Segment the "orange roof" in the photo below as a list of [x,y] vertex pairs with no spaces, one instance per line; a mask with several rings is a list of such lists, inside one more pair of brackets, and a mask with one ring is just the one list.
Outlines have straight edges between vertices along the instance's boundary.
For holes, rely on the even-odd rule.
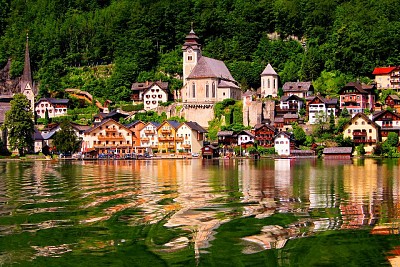
[[379,68],[375,68],[372,74],[377,75],[382,75],[391,73],[391,72],[397,68],[398,67],[377,67]]

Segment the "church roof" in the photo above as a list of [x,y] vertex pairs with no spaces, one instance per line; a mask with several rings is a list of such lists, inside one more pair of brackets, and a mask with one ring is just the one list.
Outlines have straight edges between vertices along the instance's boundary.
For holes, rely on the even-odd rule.
[[239,88],[235,83],[230,81],[224,80],[220,80],[218,86],[220,88]]
[[271,65],[272,64],[268,64],[262,73],[261,76],[268,75],[278,75],[275,71]]
[[188,79],[199,78],[223,78],[231,81],[236,82],[232,76],[230,72],[223,61],[218,60],[202,56],[188,77]]

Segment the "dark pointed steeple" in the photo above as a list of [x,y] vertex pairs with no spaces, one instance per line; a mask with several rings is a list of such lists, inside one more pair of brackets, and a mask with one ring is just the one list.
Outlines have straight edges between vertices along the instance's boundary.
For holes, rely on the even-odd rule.
[[28,44],[29,38],[27,33],[26,40],[26,44],[25,55],[24,66],[23,75],[22,75],[20,83],[21,87],[21,93],[22,93],[26,90],[32,90],[35,94],[35,91],[33,87],[33,82],[31,68],[30,63],[29,46],[29,42]]

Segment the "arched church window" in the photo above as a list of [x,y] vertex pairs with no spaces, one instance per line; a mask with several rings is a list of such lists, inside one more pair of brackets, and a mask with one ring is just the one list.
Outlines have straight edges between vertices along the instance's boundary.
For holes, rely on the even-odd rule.
[[195,83],[193,83],[192,86],[192,97],[195,98],[196,96],[196,90]]
[[267,85],[269,89],[270,87],[270,79],[266,80],[268,81]]
[[212,84],[212,97],[215,98],[216,96],[216,86],[214,81]]
[[206,87],[206,98],[209,98],[209,85],[207,82]]

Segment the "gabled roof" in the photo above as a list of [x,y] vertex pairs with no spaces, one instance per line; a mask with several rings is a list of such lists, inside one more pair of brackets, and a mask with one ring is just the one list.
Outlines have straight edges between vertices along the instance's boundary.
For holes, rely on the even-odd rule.
[[285,113],[283,116],[284,119],[297,119],[300,117],[298,116],[300,115],[296,114]]
[[282,132],[277,133],[274,138],[275,139],[282,135],[287,138],[290,139],[292,139],[293,135],[291,133],[284,131],[280,131]]
[[360,118],[364,119],[364,120],[375,128],[380,128],[380,126],[368,118],[368,116],[361,112],[356,114],[355,114],[349,122],[345,125],[344,126],[343,128],[347,128],[350,124],[351,123],[352,123],[356,120]]
[[284,92],[303,92],[312,91],[314,90],[311,82],[286,82],[283,86],[283,88],[282,88]]
[[347,83],[344,87],[340,89],[339,94],[342,94],[344,90],[351,88],[355,88],[360,94],[369,94],[372,90],[374,87],[373,85],[369,85],[363,84],[357,81],[358,82],[351,82]]
[[395,117],[400,118],[400,115],[396,113],[394,113],[388,110],[384,110],[379,112],[374,113],[372,117],[372,121],[374,121],[374,122],[380,119],[386,114],[390,113],[391,115]]
[[226,80],[235,82],[235,81],[230,72],[223,61],[218,60],[202,56],[199,60],[198,62],[191,72],[188,77],[188,79],[201,78],[221,78],[226,79]]
[[40,131],[35,127],[34,130],[34,136],[33,136],[35,141],[40,140],[44,140],[44,139]]
[[157,81],[153,82],[145,81],[147,82],[141,83],[133,83],[131,87],[131,91],[132,90],[136,91],[134,90],[140,91],[145,90],[153,88],[152,87],[157,85],[159,87],[163,90],[167,90],[168,88],[168,82]]
[[246,135],[252,137],[250,138],[255,138],[255,136],[251,131],[247,130],[243,130],[241,131],[236,135]]
[[400,97],[399,96],[394,94],[391,94],[387,96],[385,100],[389,97],[390,97],[394,100],[400,100]]
[[207,133],[207,131],[196,122],[190,121],[191,122],[187,122],[183,123],[185,124],[193,130],[194,130],[200,133]]
[[98,128],[104,125],[109,122],[110,122],[119,126],[126,129],[126,130],[131,131],[131,130],[126,127],[118,122],[110,118],[103,120],[102,122],[98,124],[93,127],[92,127],[85,131],[85,133],[89,133]]
[[315,99],[319,99],[322,103],[327,104],[335,104],[335,106],[338,102],[338,99],[336,98],[324,98],[323,96],[319,95],[315,95],[311,100],[310,98],[309,104],[313,104],[312,103]]
[[219,131],[217,134],[218,137],[227,136],[233,136],[234,132],[232,131]]
[[251,90],[247,90],[246,92],[241,95],[244,96],[251,96],[256,95],[256,92]]
[[372,74],[375,75],[384,75],[389,74],[398,67],[378,67],[374,69]]
[[221,79],[219,82],[218,87],[221,88],[239,88],[239,86],[237,86],[237,84],[231,81],[229,81]]
[[291,95],[289,96],[282,96],[280,100],[280,102],[285,102],[291,100],[303,101],[304,100],[296,95]]
[[143,122],[139,120],[136,120],[127,124],[124,124],[125,127],[130,128],[140,123],[144,123]]
[[79,131],[85,131],[91,128],[91,126],[85,125],[81,125],[76,123],[70,122],[71,127]]
[[67,104],[69,103],[69,99],[64,99],[48,98],[42,98],[40,99],[35,103],[38,104],[42,101],[46,101],[54,105],[57,104]]
[[268,64],[264,70],[261,74],[261,76],[272,75],[278,75],[273,68],[269,62]]
[[94,118],[98,118],[97,117],[101,119],[105,119],[115,117],[124,117],[124,118],[128,116],[129,115],[121,113],[116,110],[112,110],[112,111],[108,113],[100,112],[94,116]]
[[172,126],[175,130],[176,129],[181,125],[181,123],[176,121],[170,120],[165,120],[167,121],[163,121],[157,128],[158,130],[163,125],[167,123]]
[[327,147],[329,148],[324,148],[323,153],[324,154],[352,154],[353,148],[354,147]]
[[254,130],[258,130],[264,127],[268,128],[269,129],[274,132],[276,131],[276,128],[271,125],[267,124],[257,124],[254,126]]

